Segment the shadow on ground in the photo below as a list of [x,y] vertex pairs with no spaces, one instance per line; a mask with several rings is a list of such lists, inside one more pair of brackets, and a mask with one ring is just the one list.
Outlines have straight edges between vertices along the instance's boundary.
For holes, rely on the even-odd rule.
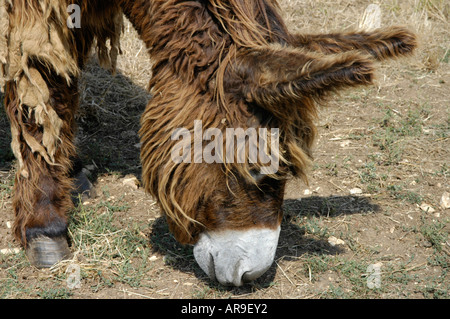
[[161,217],[154,222],[150,236],[150,243],[154,252],[165,256],[167,265],[179,271],[192,273],[197,277],[212,288],[232,290],[235,295],[251,293],[254,289],[262,289],[270,287],[276,275],[278,268],[277,261],[286,260],[296,262],[304,255],[338,255],[346,251],[342,247],[330,245],[326,239],[321,239],[305,236],[306,230],[293,222],[297,218],[316,216],[336,217],[348,214],[360,214],[377,212],[381,209],[376,205],[371,203],[369,199],[352,196],[333,196],[331,197],[312,197],[299,200],[285,200],[284,205],[285,213],[274,263],[264,275],[254,282],[243,287],[237,288],[233,287],[229,288],[221,286],[217,283],[210,281],[209,279],[196,263],[193,253],[193,247],[179,244],[170,232],[165,218]]
[[0,92],[0,171],[6,172],[10,170],[12,163],[14,160],[14,155],[12,151],[10,146],[11,140],[11,136],[10,127],[4,107],[4,95]]

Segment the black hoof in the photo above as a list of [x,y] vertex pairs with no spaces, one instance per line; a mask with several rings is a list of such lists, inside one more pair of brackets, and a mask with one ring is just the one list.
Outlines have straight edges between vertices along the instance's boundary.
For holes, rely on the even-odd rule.
[[83,202],[90,198],[92,198],[96,197],[96,194],[95,189],[92,184],[89,180],[86,175],[83,171],[80,171],[75,177],[75,188],[71,195],[72,196],[72,200],[74,204],[78,204],[79,201]]
[[28,244],[26,250],[26,254],[31,264],[38,268],[49,268],[53,266],[59,262],[70,257],[70,252],[67,240],[64,235],[60,237],[51,238],[49,237],[40,237],[32,239]]
[[82,203],[88,199],[96,197],[95,189],[91,182],[90,182],[86,173],[90,173],[83,168],[83,164],[80,158],[78,156],[72,159],[73,164],[71,169],[69,175],[74,181],[74,188],[71,194],[72,202],[77,206],[80,202]]

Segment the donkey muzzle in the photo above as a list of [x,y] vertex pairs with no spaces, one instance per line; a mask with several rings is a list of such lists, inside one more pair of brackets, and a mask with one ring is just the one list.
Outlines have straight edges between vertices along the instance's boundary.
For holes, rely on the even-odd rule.
[[280,226],[276,229],[258,228],[243,231],[233,230],[215,231],[202,233],[199,240],[194,248],[194,256],[197,262],[202,269],[212,280],[216,280],[223,285],[228,286],[242,286],[245,282],[250,282],[258,278],[266,272],[271,266],[274,260],[280,232]]

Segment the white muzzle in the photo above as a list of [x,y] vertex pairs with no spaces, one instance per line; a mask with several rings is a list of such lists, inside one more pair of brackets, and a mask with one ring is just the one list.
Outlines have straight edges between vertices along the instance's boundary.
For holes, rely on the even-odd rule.
[[243,231],[231,230],[208,232],[201,233],[199,240],[194,248],[194,256],[197,262],[202,269],[212,280],[216,280],[224,285],[242,286],[245,282],[249,282],[258,278],[266,272],[273,263],[280,233],[280,226],[276,229],[258,228]]

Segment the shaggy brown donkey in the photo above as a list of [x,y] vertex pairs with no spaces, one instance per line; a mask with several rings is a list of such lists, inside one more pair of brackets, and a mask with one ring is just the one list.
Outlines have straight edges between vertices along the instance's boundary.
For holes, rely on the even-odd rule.
[[[292,176],[306,178],[306,171],[311,159],[311,147],[315,137],[316,105],[341,88],[372,84],[375,61],[410,54],[416,46],[416,36],[401,26],[374,31],[316,35],[299,35],[289,33],[279,13],[280,9],[275,0],[129,0],[97,1],[82,2],[83,23],[80,31],[62,29],[63,40],[76,39],[68,48],[80,68],[93,39],[117,39],[119,6],[134,26],[147,46],[154,64],[150,85],[153,96],[142,116],[141,127],[143,179],[146,190],[157,199],[175,237],[182,243],[195,245],[194,255],[201,268],[212,278],[226,285],[239,285],[257,278],[271,266],[277,245],[282,215],[281,209],[286,181]],[[16,179],[15,205],[17,237],[29,251],[36,251],[33,258],[37,265],[48,265],[62,257],[67,249],[64,237],[67,224],[66,210],[70,207],[70,158],[76,155],[72,144],[74,101],[77,72],[60,73],[52,59],[29,57],[26,65],[36,76],[23,72],[31,87],[47,87],[49,92],[46,107],[57,113],[57,130],[49,118],[36,116],[37,108],[20,98],[20,78],[10,78],[7,87],[7,110],[12,124],[13,148],[21,166]],[[25,7],[8,7],[9,19],[32,10]],[[42,19],[48,16],[35,4],[34,9]],[[46,140],[49,131],[59,133],[56,139]],[[54,23],[58,16],[52,13],[46,23]],[[49,258],[47,252],[58,252],[55,258]],[[109,60],[113,60],[117,51],[113,50]],[[63,76],[71,74],[71,81]]]

